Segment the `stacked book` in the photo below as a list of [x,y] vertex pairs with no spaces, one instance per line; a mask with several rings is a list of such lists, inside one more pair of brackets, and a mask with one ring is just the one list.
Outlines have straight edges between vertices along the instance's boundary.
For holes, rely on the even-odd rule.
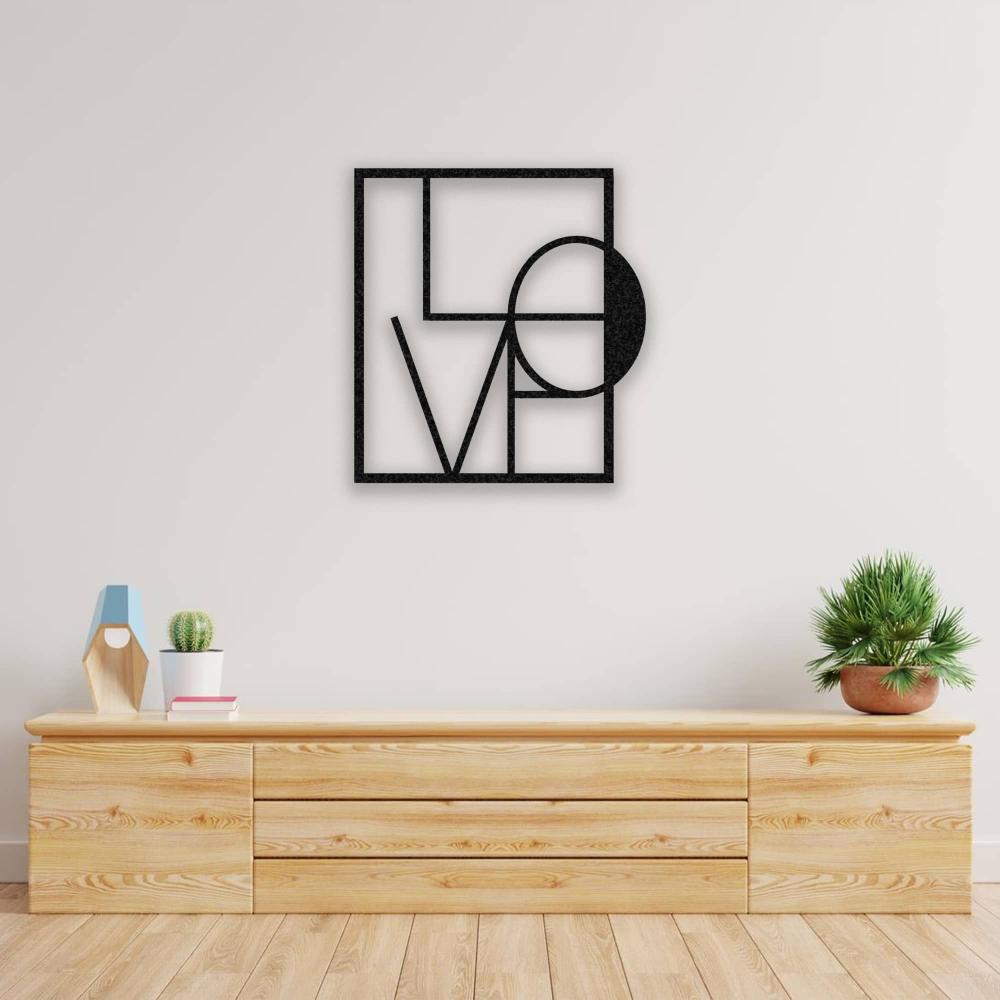
[[236,696],[179,696],[172,700],[167,715],[168,721],[214,721],[235,719],[238,714],[238,702]]

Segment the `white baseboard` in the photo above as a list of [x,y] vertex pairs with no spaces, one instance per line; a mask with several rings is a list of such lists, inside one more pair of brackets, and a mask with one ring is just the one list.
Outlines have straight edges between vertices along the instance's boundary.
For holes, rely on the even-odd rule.
[[[973,853],[973,882],[1000,882],[1000,840],[983,840],[974,842]],[[0,841],[0,882],[23,882],[27,880],[28,853],[26,841]]]
[[28,857],[28,846],[26,841],[0,841],[0,882],[23,882],[27,881]]

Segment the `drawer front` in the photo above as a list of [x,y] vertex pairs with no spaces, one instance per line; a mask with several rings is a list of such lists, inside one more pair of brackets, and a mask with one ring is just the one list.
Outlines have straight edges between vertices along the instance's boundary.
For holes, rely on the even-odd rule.
[[596,913],[746,912],[748,862],[737,859],[701,860],[516,859],[334,860],[288,860],[264,859],[255,861],[255,912],[452,913]]
[[443,801],[387,800],[383,801],[258,801],[255,810],[255,855],[259,857],[313,858],[438,857],[746,857],[747,803],[743,801]]
[[330,742],[326,743],[255,743],[254,772],[255,798],[264,799],[742,799],[747,795],[747,744],[636,743],[402,742],[398,743]]
[[252,753],[250,744],[159,742],[40,743],[29,747],[30,775],[29,862],[30,906],[33,912],[113,913],[118,912],[250,912],[252,908]]

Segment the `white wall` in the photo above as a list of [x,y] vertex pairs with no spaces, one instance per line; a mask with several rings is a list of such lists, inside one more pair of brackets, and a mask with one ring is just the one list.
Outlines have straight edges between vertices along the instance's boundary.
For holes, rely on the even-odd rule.
[[[156,642],[171,611],[201,605],[215,614],[230,670],[228,686],[251,708],[371,706],[837,706],[837,696],[815,696],[800,665],[815,653],[808,617],[817,585],[833,583],[857,555],[891,546],[910,548],[937,566],[943,588],[985,640],[970,659],[982,676],[975,696],[946,693],[942,709],[976,718],[976,837],[1000,878],[998,675],[998,325],[1000,5],[972,0],[595,2],[92,2],[8,0],[0,11],[0,334],[2,338],[0,600],[0,841],[23,841],[26,818],[25,717],[88,702],[79,657],[95,596],[105,582],[139,585]],[[352,168],[361,165],[539,165],[613,165],[617,184],[616,241],[642,276],[650,310],[646,348],[617,397],[617,483],[612,487],[371,488],[352,485]]]

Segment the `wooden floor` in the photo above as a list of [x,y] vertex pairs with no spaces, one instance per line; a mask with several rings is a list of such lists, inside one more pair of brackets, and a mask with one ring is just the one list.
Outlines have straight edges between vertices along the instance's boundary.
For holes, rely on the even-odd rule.
[[75,998],[255,998],[390,1000],[664,1000],[671,998],[834,1000],[869,997],[887,1000],[1000,998],[1000,884],[976,885],[972,916],[828,916],[416,915],[222,915],[27,915],[24,885],[0,885],[0,998],[71,1000]]

